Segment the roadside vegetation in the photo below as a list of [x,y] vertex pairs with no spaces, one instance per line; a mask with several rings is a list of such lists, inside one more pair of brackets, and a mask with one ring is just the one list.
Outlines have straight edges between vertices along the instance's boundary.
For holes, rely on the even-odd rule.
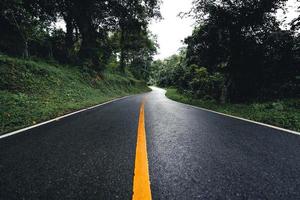
[[300,99],[287,99],[275,101],[271,101],[251,103],[239,103],[231,104],[227,103],[225,104],[221,104],[211,99],[196,99],[190,96],[178,92],[177,89],[169,88],[167,91],[166,96],[171,99],[175,101],[200,107],[212,110],[219,112],[236,116],[264,123],[296,131],[300,131]]
[[67,113],[120,97],[133,94],[150,91],[145,82],[135,79],[132,74],[128,72],[126,74],[113,71],[116,69],[108,69],[101,73],[89,69],[76,66],[62,65],[55,63],[48,63],[44,61],[38,61],[18,59],[0,55],[0,123],[1,121],[0,133],[2,133],[38,123]]
[[300,17],[293,20],[288,29],[282,29],[282,22],[276,18],[276,11],[285,9],[286,0],[257,1],[195,0],[191,11],[185,15],[193,16],[197,21],[193,34],[184,40],[186,47],[182,48],[179,53],[166,59],[153,62],[151,69],[150,82],[164,88],[175,88],[168,91],[167,96],[175,100],[263,122],[299,131],[300,121],[299,117],[300,109],[299,105],[300,99],[300,37],[299,33],[300,23]]
[[155,38],[148,28],[150,20],[160,18],[159,1],[155,0],[149,0],[133,1],[129,0],[119,1],[114,1],[91,0],[87,1],[59,0],[36,1],[28,0],[2,0],[0,6],[0,133],[2,133],[38,123],[57,116],[119,97],[148,91],[146,84],[148,77],[148,69],[157,50]]

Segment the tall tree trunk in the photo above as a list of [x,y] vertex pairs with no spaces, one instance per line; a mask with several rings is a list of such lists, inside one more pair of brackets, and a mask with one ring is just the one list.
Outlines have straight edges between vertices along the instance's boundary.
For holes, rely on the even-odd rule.
[[68,15],[64,16],[64,20],[66,24],[66,37],[65,39],[66,47],[69,52],[72,51],[74,44],[74,35],[73,33],[74,29],[73,18],[69,15],[71,14],[66,14]]
[[97,67],[99,66],[98,49],[97,37],[97,33],[92,24],[88,23],[80,23],[82,24],[78,24],[82,37],[82,41],[79,53],[79,57],[80,57],[82,61],[86,61],[91,62],[89,63],[93,65],[93,67]]
[[49,56],[48,54],[49,58],[53,58],[53,47],[51,41],[49,44]]
[[124,45],[125,39],[125,35],[123,27],[121,27],[121,31],[120,46],[120,70],[121,72],[125,72],[126,63],[125,62],[125,43]]
[[221,104],[225,104],[227,101],[228,89],[226,84],[224,84],[221,91],[220,102]]
[[87,27],[85,27],[81,30],[82,40],[80,49],[79,54],[81,58],[91,58],[91,57],[93,54],[93,48],[95,48],[96,40],[95,34],[91,32],[93,32],[94,31]]
[[71,61],[73,48],[74,48],[74,33],[73,35],[74,28],[73,17],[71,15],[71,11],[66,11],[66,14],[63,14],[63,18],[65,22],[66,26],[65,44],[66,49],[65,50],[65,56],[66,61]]
[[25,59],[29,58],[28,42],[26,39],[24,42],[23,56]]

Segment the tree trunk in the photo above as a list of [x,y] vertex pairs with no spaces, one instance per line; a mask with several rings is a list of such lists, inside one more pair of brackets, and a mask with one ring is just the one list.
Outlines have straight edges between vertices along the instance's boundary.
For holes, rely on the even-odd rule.
[[93,64],[97,65],[97,33],[95,29],[91,23],[87,19],[89,18],[83,18],[78,20],[77,24],[82,37],[82,40],[79,52],[79,57],[80,57],[82,61],[92,61],[92,65]]
[[227,98],[228,92],[227,86],[225,83],[222,88],[221,94],[220,101],[221,104],[225,104],[227,102]]
[[53,58],[53,48],[51,42],[49,45],[49,58]]
[[69,16],[71,15],[69,14],[67,14],[64,18],[64,20],[66,24],[66,36],[65,41],[67,50],[69,51],[68,54],[71,50],[72,51],[74,44],[74,39],[73,30],[74,32],[73,18]]
[[80,61],[85,63],[91,67],[98,69],[100,65],[99,56],[99,43],[97,40],[98,35],[97,31],[97,27],[94,26],[93,18],[91,15],[90,8],[86,5],[89,5],[79,1],[74,1],[75,7],[74,13],[77,13],[74,15],[74,19],[79,30],[82,38],[79,54]]
[[23,58],[24,57],[25,59],[29,58],[28,42],[26,39],[24,42]]
[[121,72],[125,72],[126,63],[125,62],[125,43],[124,45],[125,39],[125,35],[123,27],[121,27],[121,31],[120,46],[120,70]]
[[94,51],[97,46],[96,43],[96,38],[94,33],[91,32],[93,31],[89,29],[85,31],[81,31],[82,35],[82,41],[79,53],[80,57],[84,59],[89,59],[93,57],[94,55]]
[[229,94],[228,91],[230,86],[232,82],[230,79],[230,78],[227,77],[221,91],[220,102],[222,104],[223,104],[227,103],[229,98]]

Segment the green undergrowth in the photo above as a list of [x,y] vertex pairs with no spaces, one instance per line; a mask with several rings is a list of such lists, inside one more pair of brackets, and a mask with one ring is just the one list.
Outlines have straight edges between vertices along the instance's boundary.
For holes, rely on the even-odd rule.
[[136,80],[131,74],[120,74],[111,70],[107,70],[101,73],[97,73],[86,68],[75,66],[67,66],[49,62],[26,60],[9,57],[4,55],[0,55],[0,134],[38,123],[67,113],[114,99],[118,97],[145,92],[150,90],[144,81]]
[[167,89],[166,96],[171,99],[180,102],[212,110],[223,113],[241,117],[248,119],[273,125],[297,131],[300,131],[300,99],[288,99],[266,102],[253,103],[243,104],[220,104],[212,100],[194,99],[180,93],[175,89]]

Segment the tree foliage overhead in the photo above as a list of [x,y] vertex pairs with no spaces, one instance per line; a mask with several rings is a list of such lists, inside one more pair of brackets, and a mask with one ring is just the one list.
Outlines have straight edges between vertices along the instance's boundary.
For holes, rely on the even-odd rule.
[[[140,58],[145,62],[152,58],[156,48],[153,44],[151,35],[148,29],[149,21],[153,18],[160,17],[159,8],[159,1],[155,0],[109,0],[105,1],[99,0],[74,1],[70,0],[5,0],[0,2],[0,51],[12,55],[28,57],[30,56],[47,57],[53,57],[61,62],[74,62],[83,64],[91,67],[95,69],[103,69],[113,57],[120,63],[119,66],[121,71],[125,71],[126,66],[128,69],[135,58],[127,52],[148,52],[147,56]],[[63,21],[65,25],[65,31],[57,30],[55,25],[59,21]],[[117,40],[112,42],[111,38],[116,35],[120,35]],[[17,42],[20,44],[17,49],[11,44]],[[139,43],[135,41],[144,41]]]

